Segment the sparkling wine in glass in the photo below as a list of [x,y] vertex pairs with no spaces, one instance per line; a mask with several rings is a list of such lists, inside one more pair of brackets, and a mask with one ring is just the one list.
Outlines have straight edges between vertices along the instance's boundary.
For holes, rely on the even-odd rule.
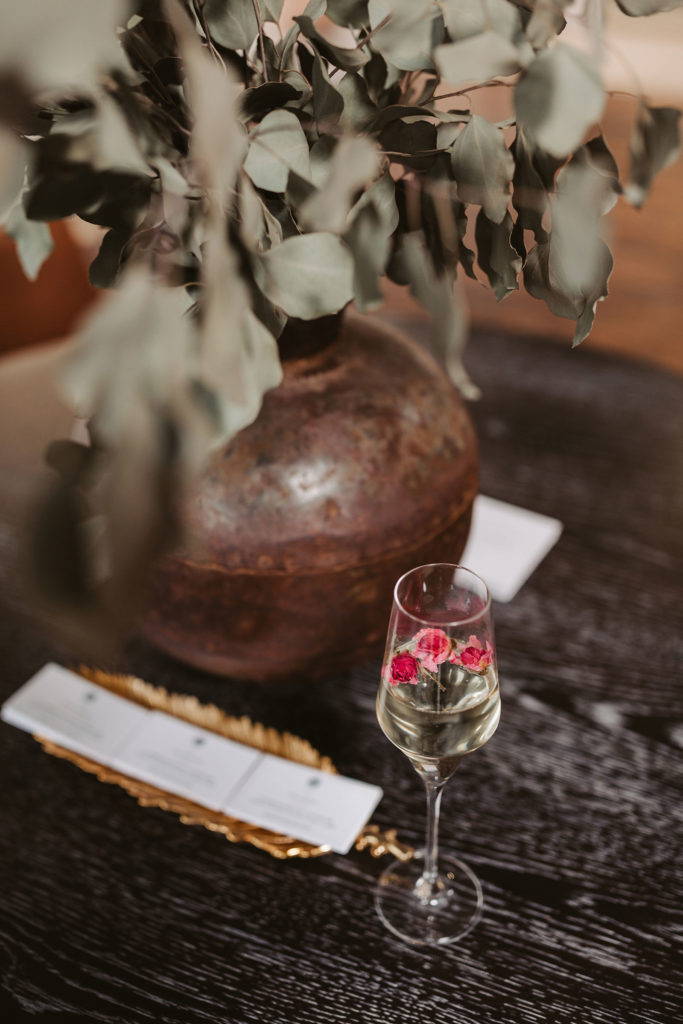
[[396,861],[381,875],[376,892],[376,906],[383,923],[400,938],[415,945],[443,945],[460,939],[477,921],[483,904],[480,884],[469,867],[457,859],[438,855],[438,824],[442,789],[465,756],[485,744],[496,730],[501,713],[489,593],[481,578],[462,566],[439,563],[414,568],[396,583],[376,707],[379,724],[388,739],[407,756],[425,784],[427,797],[427,832],[424,852],[407,862]]

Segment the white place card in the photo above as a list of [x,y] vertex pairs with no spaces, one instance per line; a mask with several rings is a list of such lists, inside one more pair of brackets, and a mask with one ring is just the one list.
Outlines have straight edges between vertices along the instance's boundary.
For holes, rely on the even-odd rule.
[[563,527],[559,520],[479,494],[474,503],[472,526],[467,545],[460,562],[485,579],[494,599],[503,602],[510,602],[560,537]]
[[165,713],[152,712],[144,729],[137,732],[117,754],[115,766],[118,770],[163,789],[185,797],[214,810],[221,810],[227,797],[256,766],[262,755],[255,749],[237,743]]
[[112,765],[119,751],[147,722],[151,712],[137,704],[114,694],[88,681],[81,676],[58,665],[49,663],[3,704],[0,714],[5,721],[95,760]]
[[381,798],[382,790],[376,786],[314,769],[272,755],[263,755],[259,764],[241,787],[229,798],[224,807],[225,812],[247,822],[298,838],[314,844],[328,845],[337,853],[346,854]]
[[268,755],[167,714],[146,709],[112,693],[59,666],[52,664],[45,666],[1,707],[0,716],[7,722],[165,790],[253,824],[343,853],[347,853],[382,796],[381,788]]

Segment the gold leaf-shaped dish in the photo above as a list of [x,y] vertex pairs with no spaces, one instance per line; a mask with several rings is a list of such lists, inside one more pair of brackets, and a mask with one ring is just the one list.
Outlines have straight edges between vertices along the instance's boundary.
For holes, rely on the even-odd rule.
[[[247,717],[236,718],[228,715],[215,705],[202,703],[192,696],[169,693],[166,689],[154,686],[134,676],[110,674],[96,669],[82,667],[77,671],[91,682],[150,709],[162,711],[237,742],[326,772],[335,773],[337,769],[329,758],[322,755],[304,739],[253,722]],[[129,776],[36,735],[44,751],[73,763],[83,770],[95,775],[100,781],[118,785],[135,798],[141,806],[154,806],[175,813],[184,824],[201,826],[222,834],[231,842],[247,842],[279,859],[316,857],[331,852],[329,846],[319,846],[255,826],[222,813],[213,811],[191,801]],[[414,851],[397,840],[395,829],[383,831],[374,825],[367,825],[359,835],[355,845],[357,850],[368,850],[375,858],[389,852],[401,860],[408,860]]]

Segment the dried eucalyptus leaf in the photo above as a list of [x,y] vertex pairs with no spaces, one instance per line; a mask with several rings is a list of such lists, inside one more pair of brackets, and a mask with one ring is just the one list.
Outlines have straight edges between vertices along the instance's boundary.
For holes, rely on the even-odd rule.
[[281,16],[284,4],[284,0],[259,0],[264,17],[264,20],[269,20],[278,23]]
[[319,54],[315,54],[312,73],[313,101],[313,107],[314,115],[319,131],[329,131],[339,120],[344,108],[344,101],[342,96],[332,84],[323,61]]
[[215,392],[222,417],[216,443],[225,444],[240,430],[254,421],[260,410],[264,394],[281,382],[282,374],[277,347],[273,335],[250,308],[249,294],[240,276],[236,256],[226,245],[222,234],[218,234],[209,248],[204,270],[205,298],[201,324],[201,360],[198,379]]
[[227,241],[223,217],[214,212],[203,254],[202,279],[203,286],[199,332],[199,344],[191,377],[204,391],[213,394],[214,416],[214,443],[225,443],[257,417],[265,392],[281,381],[281,370],[274,338],[252,311],[249,292],[242,275],[240,255]]
[[319,190],[303,203],[299,211],[301,225],[308,230],[341,233],[345,228],[349,212],[359,190],[370,183],[376,177],[379,167],[379,154],[376,146],[368,138],[345,136],[339,141],[329,165],[326,179]]
[[523,231],[529,230],[533,232],[536,242],[541,244],[547,240],[547,233],[543,225],[543,216],[548,206],[547,189],[533,162],[532,154],[525,141],[522,131],[518,129],[513,147],[515,166],[513,178],[512,204],[517,214],[517,220],[512,231],[511,242],[522,259],[526,254]]
[[326,13],[328,2],[328,0],[308,0],[303,12],[303,15],[315,21]]
[[421,225],[427,247],[437,274],[447,273],[457,274],[457,263],[462,266],[468,276],[477,281],[474,269],[474,254],[464,243],[468,228],[465,204],[457,198],[455,184],[444,169],[437,164],[427,176],[422,190],[420,207]]
[[35,159],[24,201],[28,219],[50,221],[76,214],[89,221],[103,226],[122,227],[137,220],[140,212],[148,203],[152,179],[115,172],[96,171],[86,163],[73,163],[69,160],[68,141],[62,136],[53,136],[34,143]]
[[369,62],[365,65],[361,72],[366,86],[367,92],[372,101],[376,103],[382,101],[385,97],[388,86],[389,68],[386,61],[378,52],[372,51]]
[[598,135],[589,141],[582,149],[583,157],[594,170],[606,179],[605,184],[604,201],[601,213],[603,215],[610,211],[616,203],[618,196],[623,190],[620,184],[618,166],[602,135]]
[[585,54],[563,43],[558,44],[538,55],[522,76],[515,90],[515,106],[517,118],[529,141],[556,157],[563,157],[575,149],[588,129],[598,120],[602,112],[605,98],[598,71]]
[[166,0],[166,9],[178,41],[186,72],[190,105],[194,118],[191,140],[191,154],[202,185],[214,197],[220,208],[227,207],[246,145],[243,129],[238,121],[239,88],[234,77],[209,58],[184,11],[178,5]]
[[542,49],[564,29],[565,25],[564,10],[571,0],[535,0],[532,13],[526,31],[527,38],[535,50]]
[[490,31],[494,32],[513,43],[521,42],[523,34],[522,12],[519,7],[507,0],[441,0],[444,21],[451,41],[455,42]]
[[294,17],[294,21],[298,24],[303,35],[313,43],[316,50],[323,58],[335,66],[347,71],[357,70],[367,63],[369,59],[369,55],[359,48],[350,49],[335,46],[319,33],[315,27],[311,18],[304,15]]
[[76,414],[84,418],[97,414],[98,430],[103,442],[115,444],[131,406],[139,400],[171,402],[177,389],[183,387],[183,374],[187,371],[191,342],[191,324],[184,317],[188,301],[183,289],[164,287],[156,283],[141,264],[126,271],[119,287],[87,317],[78,333],[73,356],[64,378],[65,394]]
[[589,335],[593,323],[597,304],[608,295],[608,283],[613,264],[611,253],[605,243],[601,241],[599,265],[589,294],[564,294],[555,282],[551,281],[549,269],[549,243],[538,245],[529,253],[524,264],[524,280],[527,291],[534,297],[544,301],[552,314],[577,321],[572,346],[576,347]]
[[106,447],[105,472],[98,481],[96,494],[106,518],[106,558],[111,574],[103,599],[116,624],[139,588],[151,561],[175,531],[174,490],[180,476],[197,468],[199,452],[206,453],[207,420],[190,399],[189,371],[194,349],[192,324],[183,314],[188,303],[183,289],[164,287],[156,283],[142,266],[135,266],[125,274],[120,287],[90,314],[79,333],[73,357],[63,382],[66,395],[80,415],[95,418],[97,438]]
[[366,0],[327,0],[327,16],[338,25],[345,27],[351,26],[357,28],[369,24],[368,4]]
[[346,131],[365,131],[377,112],[377,108],[370,97],[366,83],[359,73],[349,72],[342,77],[336,87],[342,97],[344,106],[340,119],[340,126]]
[[423,106],[399,104],[392,104],[379,110],[372,122],[372,131],[379,131],[393,121],[400,120],[410,117],[417,117],[421,118],[435,116],[435,112],[428,107]]
[[298,99],[302,96],[302,90],[297,89],[293,84],[286,82],[267,82],[257,87],[247,90],[242,94],[241,101],[242,110],[246,120],[258,119],[274,109],[283,107],[288,103]]
[[649,192],[654,176],[660,171],[675,161],[680,151],[680,138],[679,129],[680,111],[674,108],[662,107],[648,107],[642,104],[630,139],[630,150],[631,162],[629,180],[625,190],[626,198],[636,207],[642,206]]
[[386,125],[379,136],[379,141],[383,150],[392,155],[394,161],[402,163],[417,170],[426,170],[433,164],[436,153],[437,143],[436,127],[431,123],[425,120],[407,122],[403,120],[395,120]]
[[444,27],[440,6],[433,0],[369,0],[368,6],[372,36],[372,46],[391,64],[403,71],[417,70],[422,71],[432,68],[432,50],[444,39]]
[[28,220],[20,201],[11,210],[4,224],[5,231],[14,239],[18,257],[25,274],[29,280],[36,280],[43,264],[54,248],[54,244],[50,230],[46,223]]
[[334,153],[337,143],[337,139],[329,135],[321,135],[311,148],[310,153],[311,180],[316,189],[321,188],[327,177],[330,162]]
[[602,214],[608,210],[614,194],[612,179],[597,169],[590,161],[586,147],[582,147],[558,176],[556,192],[551,201],[552,229],[549,242],[548,263],[549,281],[554,288],[565,295],[589,296],[600,291],[599,281],[604,265],[604,244],[600,236],[599,224]]
[[255,12],[253,0],[205,0],[204,7],[204,12],[211,36],[220,45],[233,50],[248,50],[256,38],[258,31],[258,23]]
[[[97,97],[97,113],[92,132],[92,139],[83,150],[82,157],[97,170],[109,170],[137,174],[141,176],[151,176],[151,171],[146,160],[142,155],[138,141],[133,134],[120,108],[114,100],[104,92],[100,92]],[[75,141],[71,151],[71,157],[76,163],[81,155]]]
[[400,258],[413,293],[430,315],[432,323],[431,346],[436,358],[443,363],[452,381],[467,398],[478,398],[480,392],[470,379],[462,363],[462,357],[467,338],[467,317],[461,303],[456,301],[453,292],[453,280],[449,274],[436,275],[420,232],[410,232],[403,236],[400,252]]
[[276,59],[276,65],[279,72],[284,72],[286,69],[291,70],[297,70],[294,66],[295,60],[294,55],[296,46],[298,42],[300,34],[300,29],[297,23],[293,23],[287,31],[275,45]]
[[351,214],[351,219],[355,217],[355,213],[367,205],[372,204],[379,217],[379,230],[382,235],[390,236],[397,229],[399,222],[399,214],[396,199],[395,187],[394,182],[389,172],[385,171],[379,178],[370,185],[360,197]]
[[22,0],[21,4],[13,4],[4,11],[3,28],[0,38],[0,67],[18,68],[31,87],[40,90],[78,91],[86,94],[96,87],[102,70],[124,67],[123,53],[117,39],[117,27],[124,25],[129,13],[129,0],[61,0],[57,3],[46,3],[42,0]]
[[616,0],[617,4],[625,14],[633,17],[646,16],[676,9],[683,5],[683,0]]
[[130,231],[111,228],[104,236],[97,255],[89,266],[89,280],[92,285],[99,288],[109,288],[114,285],[118,276],[122,263],[124,251],[130,240]]
[[26,147],[14,134],[0,125],[0,224],[14,205],[19,201],[24,182],[26,167]]
[[242,243],[250,250],[256,251],[260,249],[265,230],[264,217],[263,211],[264,207],[257,192],[246,175],[241,174],[238,181],[237,210],[239,222],[239,233]]
[[434,51],[434,59],[440,73],[452,87],[458,87],[467,82],[484,82],[496,77],[510,75],[519,70],[520,66],[518,49],[504,37],[493,31],[487,31],[460,41],[438,46]]
[[507,209],[510,182],[514,171],[514,161],[505,146],[503,133],[483,117],[474,114],[452,146],[452,167],[459,198],[466,203],[473,202],[482,206],[490,220],[498,224],[503,220]]
[[380,284],[380,278],[384,270],[390,249],[389,236],[382,233],[382,219],[373,203],[367,203],[359,209],[344,237],[353,255],[354,265],[353,287],[356,305],[363,313],[377,308],[381,305],[383,299]]
[[308,320],[338,312],[353,296],[353,260],[349,249],[337,236],[330,233],[312,233],[285,240],[281,245],[274,247],[260,258],[261,287],[268,298],[289,316]]
[[291,210],[298,212],[303,205],[313,196],[316,190],[312,182],[303,178],[294,171],[290,171],[288,178],[287,188],[285,192],[285,202]]
[[251,133],[248,152],[243,166],[255,186],[273,192],[285,193],[290,171],[293,171],[305,180],[310,180],[310,163],[308,143],[298,118],[293,112],[285,110],[278,110],[270,112]]
[[443,123],[437,126],[437,140],[436,145],[439,150],[449,150],[462,131],[464,124],[469,120],[469,116],[463,117],[462,121],[455,121]]
[[502,300],[511,292],[518,289],[517,277],[522,268],[522,260],[511,243],[513,223],[508,212],[500,224],[496,224],[487,219],[483,209],[478,214],[475,231],[479,265],[486,275],[498,301]]

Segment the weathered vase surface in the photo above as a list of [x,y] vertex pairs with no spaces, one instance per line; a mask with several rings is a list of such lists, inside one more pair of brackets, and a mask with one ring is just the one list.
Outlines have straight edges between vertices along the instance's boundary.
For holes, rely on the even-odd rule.
[[256,422],[241,432],[213,461],[188,509],[188,540],[184,550],[166,559],[157,572],[144,632],[151,641],[180,660],[213,673],[247,679],[314,677],[335,672],[378,653],[382,648],[395,580],[410,567],[432,561],[457,561],[465,545],[477,483],[477,445],[471,421],[460,396],[431,356],[416,342],[371,319],[349,314],[317,324],[289,326],[281,342],[285,379],[280,387],[268,393]]

